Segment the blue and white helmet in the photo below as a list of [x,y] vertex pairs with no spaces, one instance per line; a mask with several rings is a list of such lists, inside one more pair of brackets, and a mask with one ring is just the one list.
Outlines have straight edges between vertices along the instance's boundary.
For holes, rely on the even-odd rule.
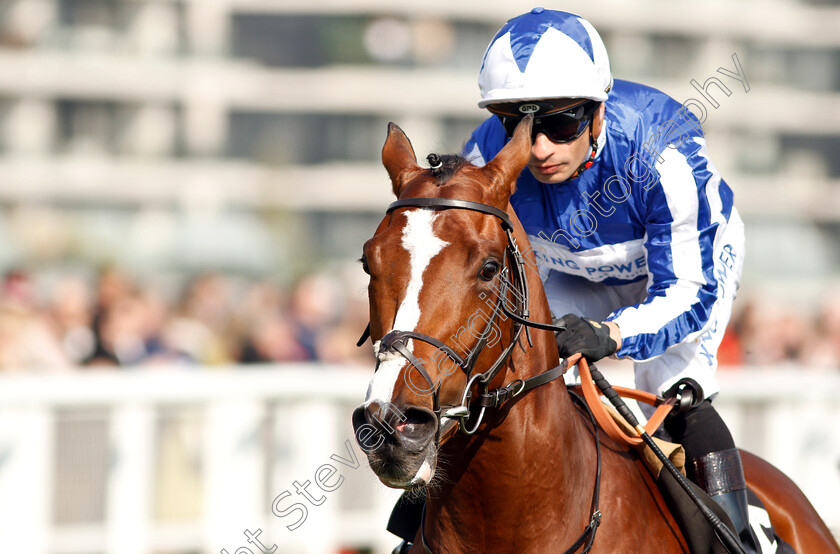
[[479,75],[479,86],[482,99],[477,106],[484,108],[491,104],[551,98],[586,98],[598,101],[605,101],[612,86],[612,79],[607,51],[598,33],[588,21],[574,14],[541,8],[535,8],[529,12],[509,20],[492,39],[485,53]]

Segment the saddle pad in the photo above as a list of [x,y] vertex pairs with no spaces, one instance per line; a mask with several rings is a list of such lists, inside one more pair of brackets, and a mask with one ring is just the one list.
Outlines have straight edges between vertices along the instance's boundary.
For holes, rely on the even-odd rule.
[[[714,535],[713,531],[700,512],[669,471],[663,471],[656,482],[665,502],[675,519],[692,554],[728,554],[727,551]],[[758,539],[759,554],[795,554],[793,548],[779,537],[770,523],[768,514],[765,507],[755,494],[748,490],[748,505],[750,525]],[[721,507],[696,485],[690,482],[693,491],[726,525],[732,528],[731,520]]]
[[[656,444],[682,474],[686,476],[685,467],[685,452],[683,447],[679,444],[668,442],[658,438],[652,437]],[[663,466],[662,462],[645,443],[633,447],[654,478],[657,479]],[[623,430],[630,435],[637,435],[637,433],[611,405],[604,403],[607,410],[610,415]]]
[[754,494],[752,490],[748,489],[748,512],[749,524],[758,540],[762,554],[772,553],[779,554],[795,554],[794,549],[777,535],[770,521],[769,515],[765,507],[759,498]]

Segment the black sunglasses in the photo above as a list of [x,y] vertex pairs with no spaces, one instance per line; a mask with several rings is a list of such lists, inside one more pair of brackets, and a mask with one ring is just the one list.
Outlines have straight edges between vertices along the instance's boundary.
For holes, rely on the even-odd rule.
[[[561,112],[542,116],[535,116],[533,124],[531,137],[534,141],[538,133],[543,133],[551,142],[562,143],[570,142],[576,139],[585,131],[600,103],[595,101],[588,101]],[[523,117],[496,114],[500,119],[508,137],[512,137],[514,130]]]

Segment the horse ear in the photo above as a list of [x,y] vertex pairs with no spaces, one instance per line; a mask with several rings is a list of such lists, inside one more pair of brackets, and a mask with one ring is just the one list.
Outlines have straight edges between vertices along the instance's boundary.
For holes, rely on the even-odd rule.
[[506,206],[509,198],[515,190],[516,179],[525,167],[530,157],[531,141],[531,131],[533,123],[533,116],[529,114],[518,124],[511,139],[495,157],[485,165],[483,169],[488,175],[494,191],[501,205]]
[[416,161],[416,156],[413,148],[408,138],[399,126],[392,122],[388,126],[388,132],[382,152],[382,160],[392,182],[394,195],[399,198],[406,185],[417,172],[422,170]]

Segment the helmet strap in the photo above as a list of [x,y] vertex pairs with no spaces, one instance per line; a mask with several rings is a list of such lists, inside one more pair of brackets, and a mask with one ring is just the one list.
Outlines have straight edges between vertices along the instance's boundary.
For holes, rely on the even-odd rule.
[[597,140],[594,136],[591,123],[590,124],[589,132],[590,142],[590,148],[591,152],[589,156],[577,169],[569,178],[569,180],[579,177],[583,171],[591,167],[594,163],[595,158],[597,154],[598,148]]

